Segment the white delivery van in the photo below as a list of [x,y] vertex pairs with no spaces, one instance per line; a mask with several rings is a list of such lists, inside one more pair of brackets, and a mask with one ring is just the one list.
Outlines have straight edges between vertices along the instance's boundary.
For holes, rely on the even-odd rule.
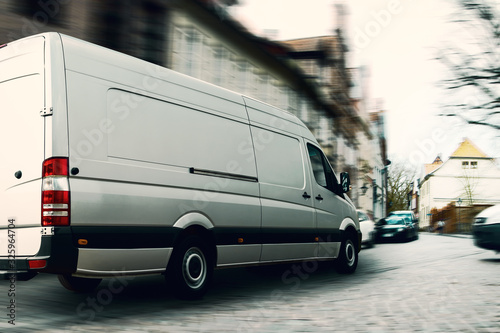
[[354,205],[347,196],[349,176],[342,172],[339,181],[310,131],[293,115],[258,101],[123,54],[57,33],[44,33],[0,46],[0,107],[2,118],[0,133],[0,271],[27,279],[41,272],[58,274],[62,284],[70,290],[90,291],[104,278],[119,275],[164,274],[179,297],[196,298],[205,294],[214,268],[309,260],[335,260],[339,271],[350,273],[356,269],[361,235]]

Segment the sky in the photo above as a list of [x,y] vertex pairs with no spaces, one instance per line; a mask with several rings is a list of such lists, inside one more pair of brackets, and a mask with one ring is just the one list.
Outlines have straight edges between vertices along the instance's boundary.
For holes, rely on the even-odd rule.
[[[500,145],[492,143],[498,141],[498,133],[480,128],[468,126],[456,119],[436,116],[441,112],[445,92],[438,87],[439,82],[446,77],[443,69],[434,58],[444,42],[459,42],[462,33],[458,27],[451,23],[456,12],[451,0],[350,0],[345,2],[348,11],[346,32],[349,50],[349,67],[368,66],[370,74],[369,93],[371,100],[381,100],[386,111],[386,133],[390,158],[409,162],[417,166],[432,162],[439,153],[445,159],[456,149],[464,137],[468,137],[483,151],[493,157],[500,157]],[[231,9],[232,14],[255,34],[262,35],[268,30],[277,30],[276,38],[280,40],[327,35],[331,35],[337,25],[334,4],[340,0],[240,0],[240,5]]]

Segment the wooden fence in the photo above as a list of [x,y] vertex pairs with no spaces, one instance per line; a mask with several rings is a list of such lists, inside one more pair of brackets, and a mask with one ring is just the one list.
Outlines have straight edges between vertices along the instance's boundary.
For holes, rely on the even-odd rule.
[[431,211],[432,217],[431,215],[430,227],[432,231],[437,231],[438,222],[442,220],[445,224],[443,232],[446,233],[470,233],[475,216],[485,209],[492,205],[458,206],[454,201],[443,208],[439,210],[434,207]]

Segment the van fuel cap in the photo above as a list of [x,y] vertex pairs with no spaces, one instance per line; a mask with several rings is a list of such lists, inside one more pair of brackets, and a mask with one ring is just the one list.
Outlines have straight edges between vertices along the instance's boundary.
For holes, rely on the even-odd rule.
[[18,170],[20,171],[16,171],[14,175],[17,179],[21,179],[22,175],[22,171]]

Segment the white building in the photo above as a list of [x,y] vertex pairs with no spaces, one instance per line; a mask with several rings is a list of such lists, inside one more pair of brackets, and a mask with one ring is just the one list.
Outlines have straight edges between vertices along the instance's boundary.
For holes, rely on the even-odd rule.
[[353,106],[357,111],[357,113],[367,127],[367,129],[356,132],[356,141],[358,142],[359,150],[357,155],[358,171],[358,176],[355,180],[351,177],[351,182],[353,185],[353,190],[358,190],[358,199],[355,203],[357,208],[365,212],[369,215],[376,221],[386,216],[387,180],[386,167],[387,161],[386,150],[385,127],[385,115],[382,109],[381,100],[372,100],[370,97],[370,78],[369,69],[363,65],[363,67],[350,69],[352,80],[352,85],[350,93]]
[[430,219],[430,213],[433,208],[440,209],[452,202],[462,206],[471,206],[475,204],[500,204],[500,170],[496,164],[496,160],[488,156],[466,138],[444,163],[439,156],[432,164],[425,165],[425,176],[419,185],[420,189],[420,199],[419,206],[420,226],[425,227],[429,225]]

